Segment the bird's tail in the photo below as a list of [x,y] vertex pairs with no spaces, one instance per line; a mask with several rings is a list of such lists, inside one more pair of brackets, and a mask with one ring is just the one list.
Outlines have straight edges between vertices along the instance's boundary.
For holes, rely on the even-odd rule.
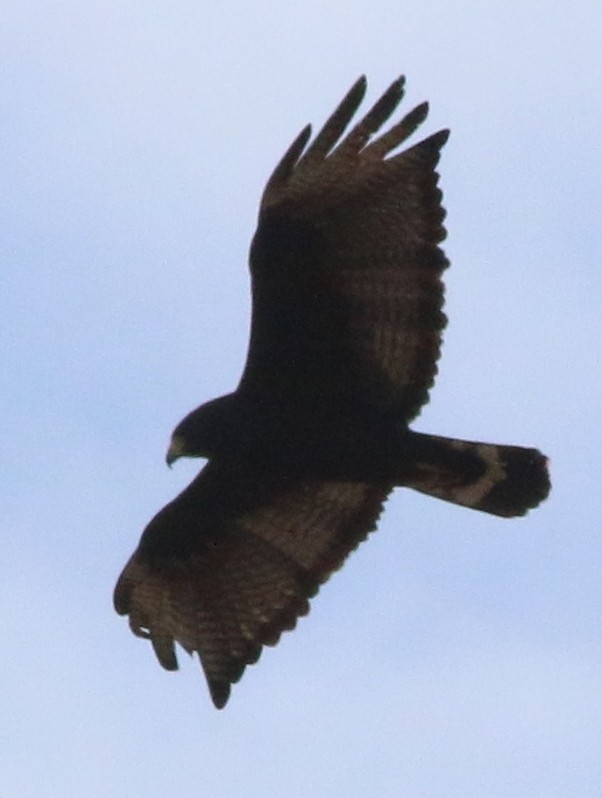
[[537,449],[459,440],[412,432],[409,443],[413,451],[411,475],[403,477],[403,485],[427,494],[459,505],[504,517],[521,516],[544,500],[550,491],[550,481],[547,466],[547,458]]

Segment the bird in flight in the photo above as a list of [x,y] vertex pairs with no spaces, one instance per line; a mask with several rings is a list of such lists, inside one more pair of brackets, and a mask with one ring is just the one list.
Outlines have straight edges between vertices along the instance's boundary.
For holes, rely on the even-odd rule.
[[448,263],[440,245],[446,234],[436,166],[449,132],[444,129],[404,149],[399,149],[427,117],[428,105],[422,104],[381,132],[403,97],[404,78],[396,80],[365,115],[345,133],[365,94],[365,77],[355,83],[310,144],[311,126],[304,127],[273,171],[262,196],[257,229],[251,244],[252,320],[247,360],[236,391],[204,404],[186,416],[174,430],[167,456],[168,464],[183,456],[206,458],[207,463],[190,485],[151,520],[115,587],[114,602],[118,614],[127,615],[134,635],[149,639],[160,664],[168,670],[178,669],[174,643],[199,657],[215,707],[222,708],[247,665],[256,662],[264,645],[273,645],[309,611],[309,599],[376,525],[385,501],[395,486],[407,487],[459,505],[503,517],[521,516],[544,500],[550,489],[546,458],[536,449],[444,438],[412,431],[408,426],[428,400],[436,372],[444,325],[442,274]]

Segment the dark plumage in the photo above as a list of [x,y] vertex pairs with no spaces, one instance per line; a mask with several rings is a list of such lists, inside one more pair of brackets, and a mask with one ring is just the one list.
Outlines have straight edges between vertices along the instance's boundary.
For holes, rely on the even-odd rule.
[[251,248],[253,311],[248,358],[237,391],[193,410],[175,429],[167,458],[170,463],[179,456],[203,456],[209,461],[194,481],[150,522],[115,588],[116,611],[127,614],[134,634],[149,638],[163,667],[177,669],[174,642],[199,655],[215,705],[221,708],[247,665],[256,661],[263,645],[273,645],[309,608],[308,599],[375,526],[386,498],[394,486],[406,486],[461,505],[505,517],[521,515],[547,497],[550,487],[545,457],[535,449],[454,440],[416,433],[407,426],[427,400],[433,382],[445,320],[441,275],[448,262],[439,246],[445,235],[436,163],[449,132],[443,130],[400,152],[390,154],[410,136],[427,115],[427,104],[421,105],[378,137],[374,136],[402,100],[403,79],[396,80],[360,122],[341,138],[365,93],[366,81],[359,79],[309,146],[310,126],[301,131],[272,174],[262,197],[258,227]]

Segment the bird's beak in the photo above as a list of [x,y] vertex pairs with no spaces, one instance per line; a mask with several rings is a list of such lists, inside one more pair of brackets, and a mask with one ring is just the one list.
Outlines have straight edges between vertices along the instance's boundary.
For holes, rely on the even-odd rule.
[[185,454],[185,447],[183,438],[179,436],[173,436],[170,443],[166,456],[166,463],[171,468],[172,464],[179,458]]

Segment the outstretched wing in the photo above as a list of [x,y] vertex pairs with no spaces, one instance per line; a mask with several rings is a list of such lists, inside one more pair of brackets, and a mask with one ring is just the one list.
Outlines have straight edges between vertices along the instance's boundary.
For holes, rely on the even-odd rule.
[[251,250],[253,304],[251,336],[248,357],[239,390],[268,395],[275,401],[301,396],[310,401],[372,406],[410,420],[426,401],[435,375],[444,324],[442,272],[448,263],[438,245],[446,235],[435,167],[449,132],[442,130],[401,153],[389,154],[410,136],[427,115],[427,104],[420,105],[379,137],[373,137],[395,109],[403,95],[403,77],[396,81],[346,137],[338,141],[364,96],[367,81],[359,79],[304,153],[311,131],[307,126],[288,150],[270,178],[263,195],[258,226]]
[[230,685],[241,677],[246,665],[256,662],[264,645],[274,645],[284,630],[295,628],[296,618],[309,612],[308,599],[375,526],[390,487],[355,483],[290,481],[253,470],[241,464],[209,463],[185,491],[157,514],[145,530],[136,552],[127,564],[115,588],[114,603],[119,614],[127,614],[134,634],[150,639],[160,663],[169,671],[178,668],[173,642],[179,643],[187,652],[198,652],[215,706],[222,708],[230,695]]

